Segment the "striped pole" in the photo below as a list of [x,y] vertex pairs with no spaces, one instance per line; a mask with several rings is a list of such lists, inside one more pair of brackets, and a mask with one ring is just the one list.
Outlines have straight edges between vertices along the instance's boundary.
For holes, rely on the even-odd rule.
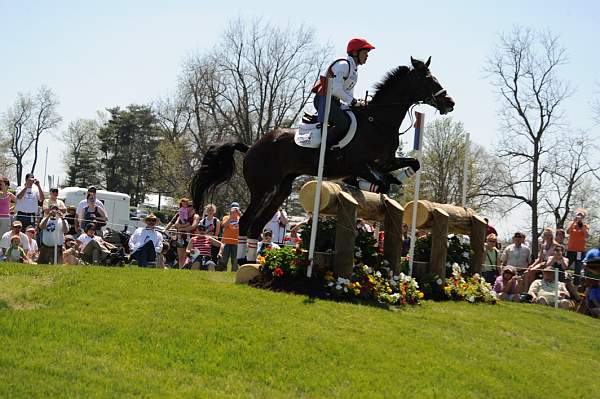
[[[416,173],[414,199],[412,212],[411,235],[409,253],[409,276],[412,277],[414,252],[416,240],[416,230],[417,204],[419,198],[419,194],[422,168],[420,168]],[[425,115],[419,112],[415,112],[416,121],[414,126],[415,130],[413,149],[417,152],[417,159],[421,164],[422,156],[422,146],[424,130],[424,125]]]

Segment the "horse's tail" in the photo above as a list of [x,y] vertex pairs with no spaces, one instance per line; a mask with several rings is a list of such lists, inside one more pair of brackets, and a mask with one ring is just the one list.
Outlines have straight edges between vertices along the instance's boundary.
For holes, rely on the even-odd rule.
[[231,178],[235,170],[235,161],[233,156],[235,149],[245,154],[250,147],[240,142],[235,142],[218,145],[213,145],[209,147],[203,158],[199,169],[193,177],[191,182],[190,189],[194,206],[197,212],[201,213],[204,200],[206,195],[213,192],[219,184],[223,183]]

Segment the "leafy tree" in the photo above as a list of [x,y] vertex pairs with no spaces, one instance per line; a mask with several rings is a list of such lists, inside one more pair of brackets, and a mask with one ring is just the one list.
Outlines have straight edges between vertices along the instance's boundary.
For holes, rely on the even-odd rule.
[[131,197],[132,204],[137,205],[143,202],[147,192],[154,191],[151,184],[156,173],[156,157],[160,136],[158,122],[150,107],[142,105],[130,105],[124,111],[117,107],[109,109],[110,118],[100,130],[98,136],[101,143],[103,169],[107,190],[128,193]]

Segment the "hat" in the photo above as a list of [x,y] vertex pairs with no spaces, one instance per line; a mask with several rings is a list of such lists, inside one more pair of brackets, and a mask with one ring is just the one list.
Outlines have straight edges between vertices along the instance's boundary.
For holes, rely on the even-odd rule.
[[513,276],[517,274],[516,271],[515,267],[511,266],[504,266],[502,270],[503,273],[509,271]]
[[22,222],[18,220],[14,220],[16,221],[13,221],[12,226],[13,227],[19,226],[22,227]]
[[58,192],[59,191],[58,188],[54,187],[50,189],[50,192]]
[[95,186],[90,186],[87,191],[90,192],[96,192],[97,190]]
[[268,228],[266,228],[263,230],[263,234],[266,233],[268,233],[272,235],[272,229]]
[[235,208],[239,209],[240,207],[239,203],[237,202],[233,202],[230,204],[230,208]]
[[76,210],[76,207],[72,205],[70,205],[66,207],[67,211],[74,210]]
[[155,221],[155,222],[159,219],[152,213],[150,214],[144,218],[144,222]]
[[30,226],[27,227],[26,231],[34,231],[34,232],[36,231],[35,227],[34,227],[30,225]]

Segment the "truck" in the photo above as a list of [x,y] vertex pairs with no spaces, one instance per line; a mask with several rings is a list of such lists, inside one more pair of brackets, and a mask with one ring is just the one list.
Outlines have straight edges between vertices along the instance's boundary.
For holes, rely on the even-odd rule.
[[[104,204],[108,219],[107,227],[119,231],[127,230],[132,231],[137,227],[137,223],[130,221],[129,217],[130,197],[128,194],[103,190],[97,190],[96,194],[96,198]],[[66,206],[77,206],[82,200],[86,200],[87,188],[71,187],[64,187],[59,192],[59,198],[63,200]]]

